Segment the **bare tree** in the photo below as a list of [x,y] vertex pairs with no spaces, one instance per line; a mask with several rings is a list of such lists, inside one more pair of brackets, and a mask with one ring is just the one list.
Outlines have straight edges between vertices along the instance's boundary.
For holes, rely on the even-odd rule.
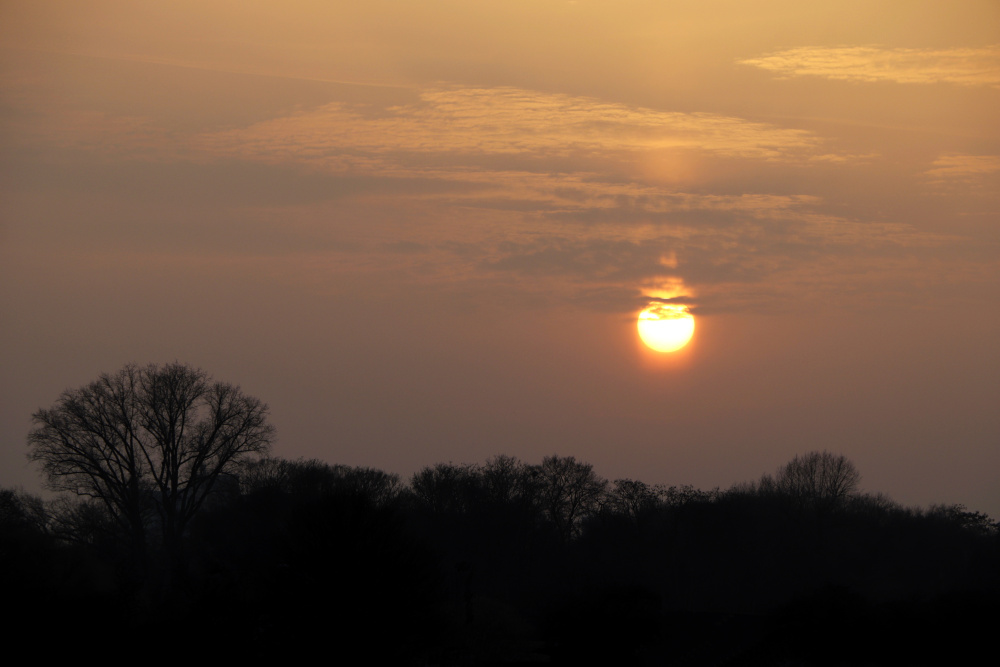
[[533,467],[522,462],[515,457],[504,455],[496,455],[478,469],[482,488],[489,502],[497,505],[531,507],[536,505],[538,490],[537,472]]
[[399,498],[404,488],[398,475],[367,467],[353,467],[341,464],[331,465],[315,459],[291,461],[278,458],[261,458],[244,462],[239,466],[238,473],[240,489],[243,494],[271,491],[279,492],[300,498],[316,499],[335,494],[350,494],[363,497],[376,506],[390,505]]
[[846,457],[823,451],[797,456],[779,469],[774,479],[766,477],[761,479],[761,488],[770,486],[774,491],[800,499],[805,502],[824,507],[839,506],[856,493],[861,476],[855,466]]
[[474,465],[447,463],[424,468],[413,475],[410,481],[410,487],[417,498],[435,513],[461,513],[469,511],[472,498],[476,491],[476,469]]
[[43,500],[39,497],[25,492],[20,489],[0,489],[0,529],[15,527],[41,533],[48,533],[50,518]]
[[554,455],[545,458],[537,470],[540,483],[543,508],[563,539],[568,540],[579,532],[579,525],[582,519],[597,512],[604,498],[608,482],[594,473],[592,465],[576,461],[574,457],[559,457]]
[[393,473],[388,473],[379,469],[361,466],[355,467],[343,465],[334,465],[331,470],[337,477],[338,487],[344,491],[363,497],[376,506],[381,507],[390,505],[398,500],[404,488],[399,476]]
[[231,384],[213,383],[204,372],[175,362],[161,367],[128,365],[114,375],[104,374],[90,385],[64,392],[52,408],[39,410],[32,416],[35,426],[28,436],[29,459],[41,463],[50,487],[97,500],[130,539],[138,562],[143,563],[150,517],[156,517],[165,549],[176,563],[184,530],[223,476],[229,474],[241,459],[266,453],[273,437],[273,427],[267,422],[267,406]]
[[615,479],[609,495],[608,502],[610,509],[630,519],[634,522],[638,521],[641,515],[656,508],[662,501],[662,490],[656,486],[651,486],[641,481],[628,479]]

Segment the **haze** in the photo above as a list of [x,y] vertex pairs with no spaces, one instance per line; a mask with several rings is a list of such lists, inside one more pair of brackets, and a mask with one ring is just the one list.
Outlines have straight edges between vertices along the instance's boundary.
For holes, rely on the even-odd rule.
[[[503,452],[534,463],[555,452],[587,461],[603,476],[709,488],[755,478],[805,451],[825,449],[846,455],[863,474],[862,486],[906,504],[959,503],[1000,516],[1000,5],[994,2],[600,2],[596,1],[144,2],[35,2],[0,4],[0,258],[3,364],[0,485],[41,486],[23,455],[32,412],[128,362],[189,363],[268,402],[278,434],[277,456],[377,467],[405,475],[434,462],[475,462]],[[674,358],[658,358],[637,340],[635,318],[652,297],[686,297],[698,321],[694,340]]]

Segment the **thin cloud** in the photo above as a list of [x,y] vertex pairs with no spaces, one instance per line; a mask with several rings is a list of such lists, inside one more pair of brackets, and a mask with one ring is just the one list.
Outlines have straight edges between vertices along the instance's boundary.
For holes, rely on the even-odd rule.
[[678,277],[691,284],[707,284],[729,282],[755,282],[770,274],[813,262],[824,257],[863,255],[878,257],[942,247],[958,239],[930,234],[901,223],[863,223],[804,211],[771,220],[749,220],[727,227],[715,227],[691,221],[685,228],[666,234],[662,228],[626,235],[612,236],[606,233],[590,236],[534,236],[521,241],[506,241],[489,250],[479,267],[491,271],[512,272],[528,276],[562,276],[578,282],[628,285],[671,276]]
[[644,296],[641,300],[650,303],[672,304],[692,306],[697,305],[697,299],[690,296],[683,296],[668,298],[664,298],[649,296]]
[[659,150],[664,148],[695,149],[723,156],[777,160],[816,145],[819,141],[807,131],[783,128],[718,114],[669,112],[609,103],[589,98],[503,87],[499,88],[444,88],[424,91],[417,103],[392,107],[379,114],[363,113],[343,103],[329,104],[317,110],[258,123],[249,127],[208,135],[198,141],[199,147],[208,152],[253,158],[286,159],[317,162],[334,169],[355,166],[355,160],[367,158],[382,167],[407,164],[406,155],[499,155],[545,158]]
[[[452,205],[509,210],[514,207],[526,210],[543,211],[550,215],[568,216],[597,221],[607,218],[621,220],[631,217],[645,218],[663,214],[699,211],[740,212],[768,218],[809,205],[820,204],[820,198],[807,195],[778,195],[762,193],[750,193],[737,195],[694,193],[634,182],[609,182],[591,174],[546,174],[530,172],[466,172],[461,175],[462,180],[475,185],[466,192],[455,192],[444,195]],[[435,171],[437,178],[446,179],[448,174]]]
[[802,47],[774,52],[758,58],[739,60],[740,64],[753,66],[775,72],[784,78],[799,76],[815,76],[838,80],[857,82],[871,82],[888,81],[899,83],[920,84],[946,83],[955,85],[1000,87],[1000,44],[981,48],[924,49],[914,48],[888,48],[877,46]]
[[331,173],[374,173],[382,177],[421,178],[470,184],[466,192],[429,192],[426,198],[456,206],[601,220],[612,215],[619,220],[695,210],[748,211],[758,216],[812,202],[811,197],[762,194],[726,195],[679,192],[671,188],[621,179],[620,174],[634,169],[638,156],[676,149],[676,154],[702,152],[724,159],[752,159],[800,163],[822,142],[812,133],[716,114],[665,112],[580,97],[503,87],[499,88],[440,88],[424,91],[415,103],[373,110],[339,103],[241,128],[198,136],[194,152],[203,156],[280,164],[296,164]]
[[869,163],[881,156],[877,153],[870,153],[859,154],[837,153],[833,153],[814,155],[808,158],[809,162],[817,163],[846,164],[850,163],[856,165]]
[[926,175],[936,180],[972,180],[1000,172],[1000,156],[992,155],[949,154],[940,156],[933,164],[935,168],[925,171]]

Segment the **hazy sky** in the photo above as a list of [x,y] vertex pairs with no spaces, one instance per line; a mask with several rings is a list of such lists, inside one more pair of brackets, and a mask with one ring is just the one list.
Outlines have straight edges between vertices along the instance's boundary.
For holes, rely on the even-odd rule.
[[[589,461],[605,477],[722,488],[773,470],[799,452],[828,449],[854,460],[867,487],[907,504],[959,503],[1000,515],[1000,2],[891,1],[445,0],[407,1],[0,1],[0,345],[2,352],[0,486],[41,486],[25,455],[31,412],[126,362],[185,361],[266,401],[279,433],[275,455],[381,468],[405,475],[436,462],[477,462],[502,452],[536,463],[552,452]],[[674,355],[657,355],[639,343],[635,319],[650,297],[686,297],[697,320],[694,341]]]

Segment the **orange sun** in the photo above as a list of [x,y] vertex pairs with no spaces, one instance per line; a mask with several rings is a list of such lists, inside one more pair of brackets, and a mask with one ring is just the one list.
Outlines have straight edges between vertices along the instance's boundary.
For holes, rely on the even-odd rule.
[[687,306],[675,304],[653,303],[640,313],[638,320],[638,332],[641,339],[646,346],[658,352],[667,353],[676,351],[684,347],[692,338],[694,331],[694,318],[688,311]]

